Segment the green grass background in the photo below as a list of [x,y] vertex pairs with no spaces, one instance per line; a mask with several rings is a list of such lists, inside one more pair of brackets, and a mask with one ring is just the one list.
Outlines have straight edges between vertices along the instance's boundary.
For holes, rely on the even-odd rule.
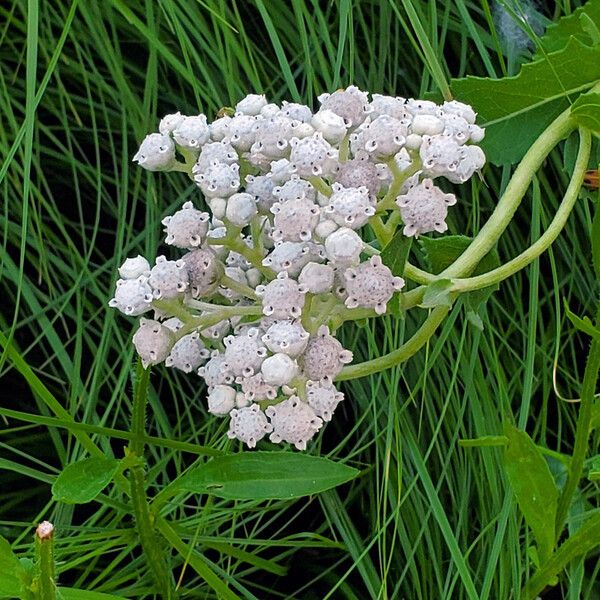
[[[13,341],[0,364],[0,531],[22,555],[29,554],[34,523],[49,518],[57,528],[56,552],[61,583],[135,599],[152,598],[152,579],[137,545],[130,507],[121,492],[109,489],[91,504],[76,508],[52,501],[49,486],[63,467],[87,455],[68,416],[81,423],[106,455],[122,456],[130,415],[133,321],[107,308],[121,260],[139,252],[152,259],[161,239],[160,219],[186,200],[200,197],[183,175],[148,174],[130,163],[139,142],[167,111],[213,114],[251,92],[265,92],[272,101],[303,101],[315,106],[317,94],[353,83],[372,92],[414,96],[446,88],[452,78],[466,75],[497,76],[517,72],[519,57],[505,54],[488,2],[403,0],[381,1],[222,0],[64,1],[9,0],[0,4],[0,330]],[[515,597],[531,567],[526,554],[530,539],[502,471],[501,449],[460,449],[458,439],[500,434],[503,419],[524,426],[538,444],[569,453],[578,406],[563,400],[577,397],[587,342],[564,319],[563,298],[581,315],[592,312],[597,291],[590,264],[589,238],[593,201],[584,193],[560,239],[544,257],[501,285],[481,312],[483,332],[468,321],[460,301],[427,348],[401,367],[345,384],[346,400],[309,451],[365,469],[362,477],[346,487],[295,502],[230,502],[182,495],[162,510],[178,537],[163,546],[185,598],[218,598],[202,573],[209,569],[239,598],[366,599],[502,599]],[[147,449],[149,493],[153,494],[195,460],[190,443],[222,449],[240,449],[225,437],[226,424],[206,413],[203,388],[197,378],[159,368],[152,374],[148,431],[157,438]],[[515,256],[548,224],[568,181],[563,154],[555,151],[546,162],[498,249],[502,258]],[[449,222],[451,233],[476,234],[510,177],[510,169],[485,168],[484,178],[463,186]],[[420,308],[403,319],[387,318],[343,329],[343,339],[358,360],[374,358],[398,346],[424,315]],[[564,598],[600,598],[598,552],[572,566],[560,586]],[[587,483],[570,516],[570,531],[578,529],[578,512],[598,506],[598,484]],[[580,3],[563,0],[545,14],[551,21],[572,11]],[[565,471],[559,458],[548,457],[559,482]],[[67,411],[56,414],[56,401]]]

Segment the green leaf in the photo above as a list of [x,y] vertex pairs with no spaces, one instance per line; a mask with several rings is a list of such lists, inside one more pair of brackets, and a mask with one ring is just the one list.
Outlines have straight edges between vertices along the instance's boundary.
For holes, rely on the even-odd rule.
[[600,93],[594,92],[589,92],[580,95],[571,107],[571,115],[579,125],[587,128],[594,132],[600,131]]
[[600,281],[600,195],[596,201],[595,210],[592,225],[591,238],[592,256],[592,260],[597,280]]
[[67,466],[57,478],[52,487],[52,493],[55,500],[70,504],[85,503],[90,502],[104,489],[113,478],[119,467],[119,460],[110,458],[95,457],[82,460]]
[[58,587],[57,591],[62,595],[63,600],[123,600],[124,596],[116,596],[116,595],[84,590],[73,588]]
[[464,235],[449,235],[443,237],[431,238],[423,236],[419,238],[419,243],[424,253],[431,272],[437,275],[451,265],[466,249],[472,241],[472,238]]
[[509,440],[505,435],[499,436],[493,436],[482,436],[478,438],[468,439],[460,439],[458,443],[460,447],[489,447],[508,446]]
[[382,249],[380,256],[382,261],[392,272],[396,276],[403,276],[405,266],[411,247],[413,238],[404,236],[401,230],[398,230],[390,242]]
[[[382,262],[389,267],[392,272],[395,276],[403,276],[406,262],[408,258],[412,244],[413,238],[404,236],[401,230],[398,230],[388,244],[383,249],[380,255]],[[402,314],[400,306],[399,294],[394,294],[387,305],[387,310],[388,314],[398,315]]]
[[0,536],[0,598],[22,598],[22,583],[27,577],[27,573],[17,557],[12,550],[10,545],[6,539]]
[[[471,243],[473,238],[462,235],[453,235],[436,238],[421,237],[419,241],[429,266],[432,273],[439,274],[452,264],[466,249]],[[483,289],[470,292],[466,295],[465,305],[467,309],[467,314],[474,313],[470,318],[476,326],[483,326],[481,319],[477,317],[476,312],[479,305],[485,302],[498,287],[497,284]],[[483,257],[471,274],[476,275],[484,273],[494,269],[501,263],[496,248]]]
[[453,302],[450,296],[450,291],[453,286],[452,280],[447,279],[440,279],[428,285],[426,289],[420,306],[424,308],[434,308],[438,306],[446,306],[451,307]]
[[587,316],[582,318],[574,314],[570,309],[565,298],[564,303],[565,313],[567,317],[576,328],[581,331],[585,333],[595,339],[600,340],[600,331],[592,322]]
[[588,474],[588,479],[591,481],[600,481],[600,456],[597,456],[592,459]]
[[[590,0],[581,7],[572,12],[571,14],[560,19],[554,24],[549,25],[544,35],[539,41],[544,52],[553,52],[564,48],[573,36],[582,43],[589,45],[597,43],[594,37],[594,29],[593,24],[597,27],[600,23],[600,0]],[[540,51],[536,57],[537,59],[542,55]]]
[[359,470],[325,458],[290,452],[269,452],[257,451],[233,454],[219,457],[195,468],[182,477],[175,488],[196,493],[205,493],[228,499],[253,499],[257,500],[295,498],[318,493],[345,483],[358,476]]
[[520,431],[511,425],[505,424],[504,433],[510,440],[504,456],[504,467],[518,504],[527,524],[531,529],[537,544],[538,553],[542,564],[551,554],[554,546],[555,536],[555,523],[558,500],[558,491],[551,474],[547,463],[538,449],[527,433]]
[[551,121],[569,106],[570,99],[593,85],[600,77],[600,47],[589,47],[573,36],[562,50],[549,53],[534,62],[524,65],[518,75],[499,79],[472,77],[454,80],[452,84],[453,93],[457,100],[471,104],[479,114],[479,118],[486,129],[486,136],[481,145],[492,163],[499,165],[517,162]]

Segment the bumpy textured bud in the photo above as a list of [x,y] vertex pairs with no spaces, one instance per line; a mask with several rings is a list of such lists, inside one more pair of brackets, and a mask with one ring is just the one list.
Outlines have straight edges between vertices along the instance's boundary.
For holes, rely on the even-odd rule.
[[307,198],[281,203],[274,203],[270,211],[275,215],[273,225],[272,236],[275,241],[282,240],[296,242],[311,240],[312,233],[319,221],[320,207]]
[[245,152],[249,150],[254,142],[256,137],[255,124],[256,126],[256,117],[247,115],[239,115],[234,117],[233,117],[229,124],[229,130],[230,142],[233,147],[240,152]]
[[195,209],[192,203],[188,201],[183,205],[182,209],[170,216],[165,217],[162,222],[166,234],[165,243],[181,248],[193,248],[201,245],[205,239],[208,229],[209,214]]
[[291,148],[290,159],[290,165],[292,172],[296,173],[301,177],[309,177],[326,175],[330,175],[335,172],[338,162],[338,151],[334,148],[325,140],[320,132],[316,132],[314,135],[302,139],[294,138],[290,140]]
[[177,297],[181,293],[187,290],[189,283],[189,279],[186,267],[183,260],[171,261],[167,260],[165,256],[158,256],[155,265],[151,270],[148,282],[153,291],[154,298],[159,299],[165,299]]
[[388,159],[395,155],[401,148],[405,142],[408,131],[408,126],[409,122],[404,122],[386,115],[382,115],[371,122],[362,130],[362,140],[363,148],[373,157],[378,160]]
[[199,333],[194,332],[180,338],[173,346],[169,354],[165,360],[166,367],[175,367],[187,373],[191,372],[196,369],[208,359],[210,355],[200,338]]
[[239,172],[239,165],[236,163],[230,164],[219,162],[213,162],[204,172],[195,175],[194,180],[200,188],[204,195],[209,198],[218,197],[227,198],[237,191],[240,185]]
[[322,133],[324,139],[331,144],[339,144],[345,136],[347,132],[347,127],[343,118],[330,110],[321,110],[312,117],[311,124],[317,132],[318,131]]
[[454,183],[463,183],[472,177],[475,172],[480,170],[485,165],[486,159],[484,152],[480,147],[471,145],[461,147],[459,163],[455,171],[445,175],[448,180]]
[[302,179],[296,175],[292,175],[290,179],[280,186],[275,186],[272,193],[280,203],[284,203],[288,201],[293,201],[300,200],[305,198],[314,202],[317,197],[317,192],[310,182]]
[[360,125],[365,119],[369,111],[368,95],[354,86],[350,86],[344,90],[337,91],[332,94],[322,94],[318,98],[321,104],[321,110],[330,110],[344,119],[345,124],[349,129],[353,129]]
[[275,186],[273,179],[265,175],[256,175],[258,176],[247,175],[245,179],[246,183],[245,189],[246,193],[252,194],[256,200],[258,211],[263,214],[269,213],[271,207],[276,200],[275,194],[273,194]]
[[118,270],[119,274],[122,279],[136,279],[141,276],[148,276],[150,271],[150,265],[146,258],[140,255],[133,258],[127,258]]
[[238,154],[230,143],[225,141],[207,143],[203,146],[196,162],[192,169],[192,173],[195,175],[203,173],[212,165],[216,162],[230,165],[236,163],[239,159]]
[[330,335],[328,327],[323,325],[318,330],[316,334],[309,339],[306,350],[300,358],[299,362],[302,368],[304,374],[308,380],[316,381],[333,379],[341,370],[344,365],[352,361],[352,352],[345,350],[341,344],[337,339]]
[[309,335],[300,322],[296,321],[282,320],[274,323],[268,328],[262,339],[263,342],[270,351],[274,353],[283,353],[295,358],[304,351],[308,342]]
[[213,141],[223,141],[230,134],[229,131],[230,124],[232,120],[232,117],[228,115],[223,115],[225,116],[219,118],[212,122],[209,126],[210,136]]
[[181,121],[173,131],[173,138],[178,145],[189,150],[197,150],[210,139],[210,131],[207,122],[206,116],[201,114],[196,116],[187,116]]
[[447,230],[446,220],[448,206],[456,204],[456,197],[452,194],[445,193],[433,184],[432,179],[424,179],[421,183],[410,189],[406,194],[399,196],[396,201],[405,226],[403,231],[404,235],[417,237],[421,234],[436,231],[442,233]]
[[469,124],[474,124],[476,119],[476,114],[472,107],[468,105],[455,100],[451,101],[445,101],[441,108],[444,113],[452,113],[457,115],[465,119]]
[[306,288],[310,293],[317,294],[330,292],[332,290],[334,281],[334,270],[332,266],[328,264],[322,264],[311,262],[304,266],[298,278],[298,282]]
[[371,119],[375,119],[380,116],[387,115],[397,119],[403,119],[408,118],[409,114],[405,106],[406,99],[399,97],[395,97],[378,94],[372,94],[372,99],[369,106]]
[[170,137],[159,133],[154,133],[146,136],[137,152],[133,157],[133,161],[138,163],[143,168],[150,171],[169,171],[176,163],[175,147]]
[[182,258],[188,273],[190,290],[194,298],[211,296],[218,287],[219,281],[223,273],[223,266],[214,252],[210,248],[194,250],[185,254]]
[[381,188],[382,184],[380,173],[375,164],[363,159],[355,158],[340,164],[336,177],[336,182],[347,188],[357,188],[363,186],[367,188],[370,195],[375,196]]
[[308,106],[296,103],[292,103],[285,101],[283,101],[281,112],[284,116],[301,122],[306,123],[310,122],[312,118],[312,111]]
[[288,276],[286,272],[280,272],[276,278],[266,285],[257,286],[256,293],[262,298],[263,314],[277,319],[298,318],[301,314],[305,299],[306,289]]
[[207,386],[212,387],[219,385],[227,385],[233,383],[234,379],[233,373],[226,367],[226,360],[224,354],[214,351],[206,364],[198,369],[198,375],[204,379]]
[[289,384],[296,376],[298,372],[298,366],[295,360],[286,354],[282,353],[277,353],[265,359],[261,366],[261,371],[264,381],[269,385],[278,387]]
[[325,254],[323,246],[310,242],[295,242],[284,241],[276,243],[273,249],[268,256],[263,259],[263,265],[271,268],[278,273],[284,271],[293,277],[298,276],[303,267],[310,262],[322,262],[325,258]]
[[329,218],[341,226],[353,229],[357,229],[366,224],[369,218],[375,214],[375,206],[369,195],[368,189],[365,186],[356,188],[346,188],[336,182],[333,186],[333,192],[329,200],[330,204],[326,207],[325,211]]
[[337,230],[327,237],[325,241],[325,251],[328,259],[337,266],[349,266],[358,264],[360,255],[364,246],[364,243],[358,234],[351,229],[343,227]]
[[210,388],[207,398],[208,412],[220,416],[226,416],[236,407],[236,392],[235,388],[225,385],[220,384]]
[[139,327],[133,337],[133,342],[137,352],[141,359],[144,368],[160,363],[166,359],[174,342],[174,335],[172,331],[157,321],[141,318]]
[[251,328],[243,335],[224,337],[225,351],[225,357],[224,368],[230,371],[236,376],[240,376],[249,377],[260,370],[260,367],[267,354],[267,350],[261,343],[259,336],[260,331],[256,328]]
[[236,383],[240,384],[246,400],[255,401],[272,400],[276,398],[277,394],[277,388],[272,385],[267,384],[264,379],[262,373],[258,373],[249,377],[240,377],[236,378]]
[[260,114],[262,109],[268,104],[265,95],[249,94],[236,104],[235,109],[236,114],[241,114],[253,116]]
[[148,284],[147,277],[142,275],[135,279],[119,279],[116,284],[115,296],[109,302],[109,306],[117,309],[128,316],[138,316],[150,310],[153,297],[152,289]]
[[253,404],[247,407],[232,410],[230,414],[231,418],[229,430],[227,434],[230,439],[238,439],[243,442],[250,448],[254,448],[257,442],[261,440],[265,435],[273,430],[272,426],[268,421],[265,415],[257,404]]
[[422,162],[425,175],[432,177],[445,176],[455,171],[459,165],[461,154],[461,147],[452,137],[444,135],[430,136],[425,135],[419,151]]
[[435,102],[424,100],[411,98],[406,101],[405,106],[406,110],[412,115],[414,116],[422,114],[434,115],[437,116],[440,114],[440,108]]
[[273,443],[286,442],[293,444],[298,450],[302,450],[306,449],[306,444],[316,433],[321,427],[323,422],[309,405],[303,402],[296,396],[291,397],[276,405],[268,407],[265,411],[271,422],[273,431],[269,437]]
[[399,277],[395,277],[387,266],[383,264],[379,256],[373,256],[367,261],[354,268],[350,268],[345,271],[347,297],[345,303],[348,308],[354,308],[358,307],[373,308],[377,314],[385,313],[387,303],[395,292],[400,290],[404,285],[404,280]]
[[243,227],[249,224],[252,219],[258,212],[256,201],[253,195],[243,192],[239,193],[236,193],[229,197],[225,215],[228,220],[233,224],[239,227]]
[[319,382],[309,381],[307,384],[307,400],[309,405],[314,411],[316,415],[326,422],[330,421],[337,406],[344,398],[344,394],[338,391],[331,382]]
[[161,120],[159,124],[159,132],[164,135],[172,133],[183,120],[186,117],[179,112],[171,114],[165,115]]

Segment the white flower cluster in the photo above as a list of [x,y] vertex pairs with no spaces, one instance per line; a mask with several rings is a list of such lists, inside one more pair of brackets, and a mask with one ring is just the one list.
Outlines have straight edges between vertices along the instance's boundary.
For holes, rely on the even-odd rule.
[[164,220],[165,243],[185,251],[176,261],[159,255],[152,266],[142,256],[124,261],[111,306],[132,317],[154,310],[154,319],[142,318],[132,340],[145,367],[160,363],[188,372],[196,371],[208,385],[208,411],[216,415],[231,417],[228,435],[253,447],[268,434],[271,442],[288,442],[301,450],[333,413],[343,397],[332,382],[352,356],[328,329],[334,316],[362,307],[383,315],[393,294],[404,286],[403,279],[394,275],[360,233],[372,218],[384,219],[397,210],[407,236],[446,230],[447,207],[456,203],[455,195],[443,192],[432,180],[442,176],[454,183],[465,181],[484,165],[485,157],[476,143],[484,137],[471,107],[454,101],[438,105],[431,102],[365,93],[353,86],[319,97],[319,111],[297,103],[270,104],[263,95],[248,95],[228,114],[208,123],[205,116],[168,115],[161,120],[158,133],[147,135],[133,159],[150,171],[186,171],[201,191],[210,213],[198,209],[190,202]]

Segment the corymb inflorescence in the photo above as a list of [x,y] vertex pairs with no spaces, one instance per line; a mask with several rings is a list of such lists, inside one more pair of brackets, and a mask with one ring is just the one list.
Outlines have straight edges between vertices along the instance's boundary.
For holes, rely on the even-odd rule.
[[439,105],[428,101],[366,93],[353,86],[320,96],[318,111],[297,103],[272,104],[262,95],[249,95],[210,124],[205,115],[169,114],[160,121],[159,132],[146,136],[133,160],[148,171],[177,171],[186,173],[199,190],[197,205],[189,200],[173,214],[163,217],[165,248],[179,248],[178,256],[159,255],[152,266],[144,257],[129,258],[121,265],[114,295],[108,304],[128,316],[142,316],[132,340],[144,366],[160,364],[198,374],[206,382],[208,411],[217,416],[231,418],[228,435],[253,448],[263,438],[291,444],[301,450],[332,416],[344,395],[333,385],[336,377],[353,356],[335,337],[335,328],[346,320],[384,314],[393,295],[405,286],[404,280],[388,268],[379,255],[381,229],[390,237],[399,226],[406,237],[447,230],[447,213],[457,198],[437,185],[438,178],[461,184],[483,167],[486,158],[478,145],[484,134],[471,107],[453,100]]

